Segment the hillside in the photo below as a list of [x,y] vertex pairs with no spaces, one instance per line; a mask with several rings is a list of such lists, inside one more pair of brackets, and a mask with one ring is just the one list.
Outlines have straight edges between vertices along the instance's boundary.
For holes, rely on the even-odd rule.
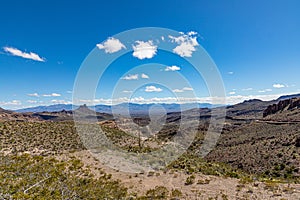
[[280,117],[283,117],[284,114],[286,114],[286,116],[294,115],[296,114],[292,114],[289,112],[295,110],[297,113],[297,111],[300,107],[300,98],[292,98],[290,99],[280,100],[278,103],[274,104],[268,106],[266,110],[264,110],[263,115],[265,117],[269,116],[270,115],[281,113]]
[[[235,105],[227,107],[228,115],[224,124],[224,128],[216,146],[206,157],[202,158],[197,154],[207,130],[212,113],[212,109],[206,108],[196,108],[180,112],[171,112],[166,115],[166,123],[156,135],[143,135],[141,139],[135,126],[140,125],[140,131],[146,130],[156,130],[149,118],[141,115],[133,117],[133,122],[124,116],[114,118],[109,114],[96,112],[85,105],[79,107],[73,111],[26,113],[17,113],[0,109],[0,159],[10,165],[0,165],[0,179],[5,180],[0,183],[0,198],[35,198],[45,195],[50,198],[62,198],[70,195],[70,192],[81,198],[90,199],[89,195],[104,196],[110,195],[114,198],[149,199],[243,199],[296,199],[300,194],[300,122],[300,109],[297,105],[290,109],[279,110],[263,118],[264,111],[268,110],[268,106],[274,106],[274,101],[269,104],[259,100],[251,100]],[[80,114],[79,120],[92,123],[89,119],[96,115],[99,121],[95,125],[101,127],[105,134],[116,146],[124,151],[140,154],[153,152],[171,142],[178,130],[182,118],[192,124],[200,119],[195,140],[184,154],[170,164],[164,169],[134,173],[123,172],[118,169],[112,169],[92,156],[84,146],[72,120],[73,113]],[[30,176],[30,171],[22,166],[29,166],[36,169],[36,173]],[[49,180],[36,186],[31,191],[31,186],[44,179]],[[11,172],[18,175],[11,178],[7,178]],[[285,106],[295,105],[290,99],[291,104]],[[23,192],[30,189],[27,195]],[[49,162],[57,163],[49,166]],[[287,115],[289,120],[282,118]],[[44,166],[41,170],[38,165]]]
[[[298,105],[298,100],[292,99],[282,100],[288,103],[284,107],[283,111],[278,111],[271,115],[263,118],[263,113],[269,112],[268,110],[276,105],[282,105],[282,101],[275,100],[270,102],[266,102],[258,100],[254,100],[246,101],[242,103],[227,107],[227,115],[223,130],[216,147],[209,153],[205,159],[209,161],[226,163],[237,169],[240,169],[249,173],[259,174],[264,176],[287,177],[300,177],[300,150],[298,147],[300,139],[300,109]],[[184,116],[188,117],[191,120],[197,120],[200,113],[199,138],[203,138],[206,130],[208,129],[208,124],[211,117],[211,109],[195,109],[184,112]],[[162,129],[159,134],[163,138],[170,138],[169,136],[175,134],[177,130],[173,124],[179,123],[182,117],[180,113],[168,113],[166,128]],[[194,142],[190,149],[193,152],[200,148],[201,144],[201,139]],[[273,102],[279,102],[276,104]]]

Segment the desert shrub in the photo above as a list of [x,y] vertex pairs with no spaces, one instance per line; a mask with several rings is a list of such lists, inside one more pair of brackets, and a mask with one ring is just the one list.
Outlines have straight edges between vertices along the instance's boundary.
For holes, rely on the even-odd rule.
[[185,182],[185,185],[192,185],[195,181],[195,176],[193,175],[189,176],[188,176]]
[[[110,175],[105,174],[98,178],[92,176],[85,170],[81,167],[82,163],[77,160],[72,160],[68,162],[58,161],[54,159],[46,158],[39,156],[33,156],[26,154],[21,155],[5,156],[0,155],[0,194],[4,194],[11,197],[13,199],[120,199],[125,198],[128,194],[127,189],[120,184],[119,181],[111,180]],[[89,174],[89,176],[85,176],[85,174]]]
[[180,199],[182,196],[182,192],[177,189],[173,189],[171,192],[171,199],[174,200]]
[[185,153],[175,161],[174,161],[168,165],[169,170],[170,169],[176,169],[184,171],[188,174],[191,174],[199,172],[206,175],[213,175],[225,177],[240,178],[248,175],[240,170],[236,169],[235,169],[223,163],[216,163],[208,162],[204,160],[195,154]]
[[163,200],[168,198],[169,196],[169,192],[166,187],[162,186],[157,186],[153,189],[151,189],[146,192],[146,196],[143,198],[154,200],[161,200],[159,199]]

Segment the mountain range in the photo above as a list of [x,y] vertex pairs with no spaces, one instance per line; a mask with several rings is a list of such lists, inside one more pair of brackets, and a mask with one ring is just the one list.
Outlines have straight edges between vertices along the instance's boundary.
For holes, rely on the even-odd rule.
[[[115,114],[127,115],[129,109],[130,115],[142,115],[147,114],[151,110],[152,113],[158,113],[163,111],[167,113],[172,112],[178,112],[195,108],[212,108],[221,106],[223,105],[214,105],[207,103],[197,103],[175,104],[176,103],[168,104],[153,104],[155,103],[147,104],[122,103],[113,106],[109,105],[102,105],[88,106],[88,108],[97,112],[110,114],[114,113]],[[56,105],[41,106],[26,108],[16,110],[14,111],[20,113],[33,112],[33,113],[40,112],[58,112],[63,110],[68,111],[74,110],[78,108],[78,105],[66,104],[54,104]]]
[[[150,111],[152,114],[164,112],[167,113],[179,112],[196,108],[213,108],[220,107],[226,105],[220,105],[205,103],[194,103],[178,104],[174,103],[166,104],[167,103],[157,104],[152,103],[150,104],[121,103],[113,106],[109,105],[102,105],[88,106],[88,108],[97,112],[101,113],[112,114],[128,115],[128,110],[131,115],[147,115]],[[262,111],[265,110],[268,105],[277,103],[282,100],[300,97],[300,94],[295,94],[289,95],[282,96],[275,100],[269,101],[264,101],[257,99],[249,100],[238,104],[232,105],[227,106],[227,116],[236,115],[247,116],[247,113],[251,115],[257,113],[261,114]],[[24,113],[31,112],[29,113],[46,112],[58,112],[63,110],[67,111],[71,111],[80,107],[78,105],[66,104],[54,104],[56,105],[43,106],[39,106],[20,109],[14,111],[18,113]]]

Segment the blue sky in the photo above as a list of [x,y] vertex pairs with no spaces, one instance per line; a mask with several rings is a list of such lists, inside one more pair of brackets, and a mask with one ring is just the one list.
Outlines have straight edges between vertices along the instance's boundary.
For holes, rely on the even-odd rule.
[[[216,64],[222,76],[229,103],[235,103],[250,98],[273,99],[283,94],[300,93],[300,81],[299,77],[300,67],[300,2],[296,0],[252,1],[167,1],[79,1],[75,2],[67,1],[16,1],[12,0],[1,3],[0,12],[1,27],[0,36],[0,64],[1,68],[0,79],[0,107],[11,109],[40,105],[71,102],[74,82],[78,71],[83,61],[92,50],[105,52],[105,48],[99,49],[96,44],[104,45],[108,38],[127,30],[142,27],[161,27],[181,31],[185,34],[191,31],[199,33],[194,36],[199,44],[207,51]],[[189,66],[182,60],[180,55],[170,57],[165,53],[157,51],[155,57],[140,59],[129,54],[121,58],[108,70],[95,95],[96,103],[104,103],[112,97],[111,87],[119,81],[120,85],[119,92],[112,94],[117,98],[127,97],[150,99],[168,98],[175,94],[190,97],[194,94],[202,101],[207,101],[209,94],[202,79],[188,72]],[[177,79],[172,80],[176,73],[186,75],[189,81],[199,81],[189,86],[185,81],[180,85],[175,84]],[[147,82],[156,80],[152,78],[163,77],[171,82],[167,87]],[[150,60],[164,65],[146,66],[131,68],[144,63],[150,63]],[[164,70],[175,65],[181,70]],[[139,89],[130,94],[131,88],[138,85]],[[124,41],[120,41],[128,48],[133,47]],[[142,74],[146,75],[150,78],[142,78]],[[159,45],[153,40],[153,45]],[[134,75],[139,75],[136,81]]]

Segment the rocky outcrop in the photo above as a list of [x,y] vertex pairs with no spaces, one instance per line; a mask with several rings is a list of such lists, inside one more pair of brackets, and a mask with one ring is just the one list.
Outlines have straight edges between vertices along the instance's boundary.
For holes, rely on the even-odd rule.
[[300,108],[300,98],[290,98],[292,99],[288,99],[280,101],[277,104],[269,105],[265,111],[264,109],[263,116],[264,117],[265,117],[269,115],[274,114],[281,111],[286,110],[290,110],[296,108]]

